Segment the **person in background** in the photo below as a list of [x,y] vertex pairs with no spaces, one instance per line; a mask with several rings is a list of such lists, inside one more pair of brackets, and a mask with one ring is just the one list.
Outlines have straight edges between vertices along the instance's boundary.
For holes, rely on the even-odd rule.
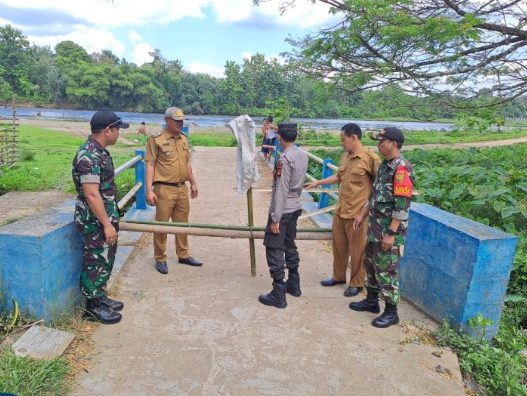
[[143,121],[142,121],[137,132],[138,136],[138,139],[141,144],[146,144],[147,138],[146,123]]

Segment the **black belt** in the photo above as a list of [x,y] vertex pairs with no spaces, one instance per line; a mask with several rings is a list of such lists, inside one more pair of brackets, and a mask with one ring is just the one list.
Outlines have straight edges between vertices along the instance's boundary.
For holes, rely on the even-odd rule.
[[174,183],[161,181],[157,181],[153,183],[156,184],[158,184],[171,186],[178,187],[182,186],[186,183],[184,181],[182,182],[178,182]]

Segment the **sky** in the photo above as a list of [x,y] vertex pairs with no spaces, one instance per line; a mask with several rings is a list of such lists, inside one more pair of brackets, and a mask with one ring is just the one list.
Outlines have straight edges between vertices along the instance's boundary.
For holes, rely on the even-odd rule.
[[240,63],[252,54],[261,53],[270,59],[292,48],[285,41],[286,37],[299,38],[334,24],[338,21],[335,16],[329,13],[329,7],[321,3],[314,4],[309,0],[296,0],[294,8],[288,9],[282,16],[279,10],[280,0],[267,0],[257,7],[250,0],[97,0],[0,0],[0,27],[8,24],[21,30],[32,44],[54,46],[62,40],[71,40],[82,46],[90,53],[108,49],[119,57],[140,65],[151,60],[150,52],[157,48],[167,60],[180,60],[187,71],[205,73],[222,78],[225,61],[230,60]]

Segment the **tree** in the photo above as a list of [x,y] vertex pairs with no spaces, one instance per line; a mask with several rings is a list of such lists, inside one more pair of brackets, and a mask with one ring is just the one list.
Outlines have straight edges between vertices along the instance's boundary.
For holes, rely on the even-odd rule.
[[[341,16],[341,21],[335,26],[298,40],[289,40],[296,48],[290,55],[291,59],[300,61],[301,68],[311,75],[331,81],[353,91],[365,90],[399,82],[405,90],[414,93],[434,94],[441,93],[452,99],[456,94],[466,103],[476,106],[494,105],[527,94],[527,19],[524,0],[311,0],[331,5],[331,11]],[[291,6],[294,0],[283,2],[285,8]],[[481,95],[485,95],[488,100],[481,100]]]
[[28,76],[27,71],[29,63],[29,54],[30,50],[29,43],[26,38],[22,35],[22,32],[8,25],[4,27],[0,27],[0,85],[7,84],[10,88],[13,95],[24,91],[28,86]]

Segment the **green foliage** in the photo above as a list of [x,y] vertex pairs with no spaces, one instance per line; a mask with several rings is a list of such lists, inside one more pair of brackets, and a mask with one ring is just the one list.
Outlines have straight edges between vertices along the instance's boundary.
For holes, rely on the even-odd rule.
[[7,25],[4,27],[0,27],[0,82],[5,82],[13,93],[22,93],[27,89],[28,83],[28,76],[27,71],[29,60],[29,43],[19,30]]
[[[446,323],[442,325],[437,335],[438,345],[451,347],[459,356],[461,367],[466,374],[470,374],[478,383],[484,387],[485,394],[499,396],[504,395],[508,396],[527,395],[526,377],[527,373],[526,360],[518,352],[525,347],[526,341],[518,322],[510,308],[504,312],[497,338],[492,342],[488,342],[483,338],[475,338],[465,333],[456,331]],[[480,317],[472,318],[469,322],[472,326],[483,330],[480,334],[484,334],[484,327],[489,324],[487,319]]]
[[3,392],[22,396],[59,395],[66,395],[67,389],[65,382],[65,378],[71,369],[66,360],[61,358],[50,360],[34,360],[27,358],[16,357],[9,347],[5,347],[0,352],[0,392]]

